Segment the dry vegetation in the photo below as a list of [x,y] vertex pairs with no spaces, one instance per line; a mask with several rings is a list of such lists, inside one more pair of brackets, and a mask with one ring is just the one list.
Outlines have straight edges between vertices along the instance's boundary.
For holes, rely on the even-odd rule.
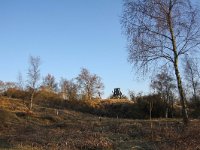
[[43,107],[36,105],[34,107],[33,112],[29,112],[21,100],[2,98],[0,100],[0,149],[6,149],[25,150],[31,149],[35,150],[46,149],[61,149],[65,150],[87,149],[92,150],[109,149],[143,149],[147,150],[162,149],[171,149],[169,150],[178,149],[182,150],[187,149],[200,149],[200,120],[194,120],[186,127],[184,127],[180,120],[153,120],[151,129],[151,122],[147,120],[135,120],[99,117],[74,111],[61,109],[57,110],[52,108]]

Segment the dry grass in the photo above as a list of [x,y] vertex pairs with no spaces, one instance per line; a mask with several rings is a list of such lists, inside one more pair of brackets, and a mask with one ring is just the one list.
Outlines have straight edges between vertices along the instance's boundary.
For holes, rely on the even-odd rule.
[[37,106],[35,106],[32,113],[28,112],[26,107],[21,100],[17,100],[2,98],[0,101],[0,118],[1,122],[0,127],[0,149],[5,149],[26,150],[30,149],[35,150],[46,149],[55,150],[74,150],[81,149],[85,150],[118,149],[139,149],[151,150],[157,149],[170,150],[177,149],[184,150],[189,149],[194,150],[200,148],[200,121],[198,120],[191,121],[191,123],[186,127],[178,120],[156,120],[152,121],[152,129],[148,120],[131,120],[125,119],[103,118],[87,114],[66,110],[58,110]]

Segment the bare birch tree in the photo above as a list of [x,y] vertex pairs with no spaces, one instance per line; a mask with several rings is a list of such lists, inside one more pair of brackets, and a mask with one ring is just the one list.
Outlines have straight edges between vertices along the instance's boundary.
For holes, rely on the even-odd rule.
[[24,84],[23,77],[21,73],[22,72],[19,72],[17,78],[17,85],[18,89],[23,90],[24,90]]
[[57,85],[56,80],[54,76],[50,74],[47,74],[43,79],[42,87],[46,90],[50,92],[56,92],[58,88],[58,83]]
[[38,85],[37,84],[40,78],[40,69],[39,69],[41,62],[40,57],[36,57],[30,56],[29,61],[29,67],[27,75],[28,75],[28,79],[27,81],[28,85],[27,85],[31,93],[30,104],[30,110],[32,109],[33,105],[33,101],[35,93],[38,87]]
[[174,90],[176,87],[174,83],[174,80],[172,76],[168,73],[166,69],[164,70],[160,73],[158,74],[154,77],[153,78],[150,86],[157,94],[161,95],[161,99],[164,101],[165,105],[165,117],[168,118],[169,110],[173,111],[173,109],[174,95],[173,97]]
[[87,99],[91,100],[93,96],[97,95],[101,94],[104,87],[103,83],[102,82],[100,77],[95,74],[91,74],[86,68],[82,68],[81,72],[76,79],[77,79],[78,84],[80,89],[81,89],[83,94],[85,95]]
[[182,114],[183,120],[186,124],[188,121],[188,116],[186,106],[186,99],[184,94],[180,72],[180,58],[188,53],[189,56],[196,53],[195,48],[200,45],[200,33],[198,16],[197,10],[192,7],[190,0],[124,0],[123,13],[121,20],[122,27],[125,32],[124,32],[127,37],[128,43],[129,61],[137,67],[146,71],[150,71],[154,65],[154,67],[161,66],[167,63],[171,65],[175,73],[178,88],[182,107]]
[[5,93],[4,86],[4,82],[0,80],[0,95],[1,97],[4,91]]
[[194,100],[197,101],[198,90],[200,90],[200,79],[199,79],[200,77],[198,65],[197,61],[194,59],[193,59],[186,57],[185,60],[185,68],[184,72],[185,76],[185,81],[186,79],[187,84],[192,91],[192,95]]
[[74,80],[69,80],[62,78],[60,82],[60,85],[62,97],[63,99],[72,100],[77,100],[78,98],[78,86],[75,82],[74,84]]

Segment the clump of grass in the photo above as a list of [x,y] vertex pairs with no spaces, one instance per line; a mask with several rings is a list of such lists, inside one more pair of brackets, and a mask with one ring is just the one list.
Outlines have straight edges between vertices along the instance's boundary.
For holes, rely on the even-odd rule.
[[40,118],[44,120],[46,120],[52,122],[58,122],[59,120],[59,118],[57,116],[49,114],[43,114],[43,116],[42,114]]
[[19,117],[23,118],[27,116],[27,113],[25,112],[15,112],[15,114]]
[[10,149],[12,146],[9,142],[7,138],[0,138],[0,149]]
[[2,125],[5,124],[6,124],[14,122],[19,122],[20,120],[16,115],[16,114],[10,111],[2,109],[0,109],[0,118]]

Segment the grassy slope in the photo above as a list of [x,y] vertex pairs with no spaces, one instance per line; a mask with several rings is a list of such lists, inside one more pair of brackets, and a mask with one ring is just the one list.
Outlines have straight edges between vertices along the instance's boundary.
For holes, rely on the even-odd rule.
[[165,120],[153,121],[153,128],[150,127],[150,122],[148,121],[106,118],[99,119],[99,117],[87,114],[66,110],[58,110],[58,116],[56,110],[37,106],[34,106],[34,111],[31,113],[27,112],[27,109],[21,100],[17,100],[2,98],[0,98],[0,149],[17,149],[15,150],[36,149],[85,149],[164,149],[193,149],[200,148],[200,120],[192,121],[189,127],[185,127],[176,120]]

